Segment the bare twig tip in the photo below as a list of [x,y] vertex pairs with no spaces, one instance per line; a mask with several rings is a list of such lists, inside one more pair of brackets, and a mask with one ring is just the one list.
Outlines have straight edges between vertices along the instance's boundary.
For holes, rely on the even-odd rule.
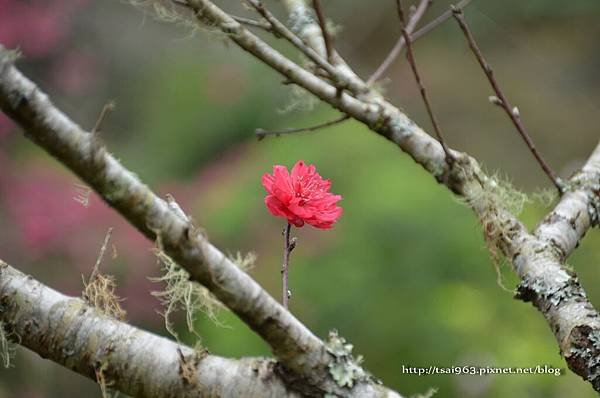
[[327,28],[327,25],[324,13],[321,6],[320,0],[313,0],[312,4],[317,17],[318,22],[321,29],[325,47],[327,59],[329,62],[333,64],[333,60],[334,52],[332,40],[331,36]]
[[542,169],[561,194],[564,192],[564,187],[557,175],[545,160],[535,146],[531,137],[521,120],[519,110],[516,106],[512,106],[509,102],[507,97],[501,88],[495,77],[491,66],[485,58],[478,45],[461,12],[454,7],[453,13],[467,41],[470,48],[484,72],[488,80],[494,91],[495,95],[488,98],[490,102],[503,108],[528,148]]
[[323,123],[315,125],[305,127],[295,128],[290,128],[279,130],[266,130],[259,128],[255,129],[255,134],[259,141],[263,139],[267,136],[274,136],[278,137],[282,135],[299,133],[304,132],[309,132],[314,131],[332,126],[343,122],[351,118],[347,114],[340,117]]
[[108,101],[104,106],[92,130],[92,134],[95,134],[99,132],[101,128],[103,123],[109,114],[115,109],[115,105],[114,101]]

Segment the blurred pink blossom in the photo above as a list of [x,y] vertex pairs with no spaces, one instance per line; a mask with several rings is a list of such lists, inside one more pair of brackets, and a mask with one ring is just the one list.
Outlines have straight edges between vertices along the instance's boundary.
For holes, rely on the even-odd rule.
[[68,95],[72,95],[76,96],[81,95],[90,90],[95,84],[99,75],[97,60],[92,54],[84,51],[69,51],[63,56],[56,60],[52,67],[52,79],[55,85],[61,89],[61,91]]
[[65,237],[74,236],[75,232],[89,216],[90,210],[77,203],[73,198],[74,190],[65,189],[65,178],[51,168],[43,167],[37,167],[33,169],[24,170],[4,176],[2,191],[5,206],[12,221],[20,233],[24,243],[29,250],[34,253],[43,253],[59,247],[66,241]]
[[74,12],[87,0],[63,0],[59,2],[52,2],[37,0],[28,1],[16,0],[0,0],[0,43],[9,48],[19,48],[26,57],[44,57],[55,51],[67,35],[70,26],[68,22]]
[[[59,2],[51,2],[39,0],[24,1],[20,0],[0,0],[0,44],[8,48],[18,48],[23,54],[25,58],[41,58],[50,56],[60,50],[67,38],[71,27],[71,20],[75,12],[85,4],[88,0],[63,0]],[[79,94],[94,81],[95,70],[91,57],[81,56],[77,57],[74,52],[70,52],[64,57],[59,57],[54,69],[60,68],[64,69],[62,73],[53,73],[53,77],[59,87],[63,85],[68,94]],[[10,132],[13,126],[4,114],[0,114],[0,140]]]

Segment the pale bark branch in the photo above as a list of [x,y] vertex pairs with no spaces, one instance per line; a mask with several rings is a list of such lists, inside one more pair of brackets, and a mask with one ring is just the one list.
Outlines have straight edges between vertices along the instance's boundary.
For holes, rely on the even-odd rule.
[[[164,251],[189,272],[192,279],[202,284],[268,343],[282,366],[284,377],[303,393],[320,394],[326,392],[349,396],[397,396],[397,394],[376,384],[368,377],[356,381],[352,389],[341,387],[332,378],[328,367],[338,359],[328,351],[324,343],[275,300],[223,253],[211,244],[198,228],[172,210],[167,203],[156,195],[107,151],[95,136],[83,130],[52,104],[48,97],[14,67],[10,52],[0,46],[0,107],[5,113],[26,130],[26,136],[68,167],[97,192],[107,202],[150,239],[159,241]],[[239,22],[229,19],[238,26]]]
[[[483,172],[475,159],[465,154],[448,149],[456,161],[449,164],[445,161],[446,156],[440,143],[428,135],[402,112],[372,90],[355,98],[345,94],[337,95],[335,87],[318,79],[295,64],[245,29],[209,0],[186,0],[193,9],[200,22],[206,22],[221,29],[228,34],[231,40],[288,79],[344,113],[366,124],[370,129],[392,141],[456,194],[462,197],[473,210],[481,222],[485,236],[492,250],[500,250],[511,262],[521,281],[519,288],[519,298],[533,302],[544,316],[553,331],[570,368],[600,391],[600,326],[598,319],[599,315],[587,298],[575,275],[563,268],[564,256],[557,255],[555,247],[544,240],[540,230],[531,235],[521,222],[508,210],[499,193],[498,183]],[[323,53],[322,42],[315,35],[314,22],[307,17],[306,6],[302,0],[285,0],[285,4],[290,12],[290,19],[304,22],[296,29],[304,40],[312,44],[315,50]],[[573,196],[582,197],[589,213],[575,217],[598,219],[598,173],[593,176],[588,178],[593,184],[574,181]],[[577,233],[588,228],[582,220]],[[597,156],[595,151],[589,163],[595,165]],[[348,75],[355,76],[351,70]],[[562,200],[560,206],[566,206]]]
[[79,298],[66,296],[44,285],[0,260],[0,321],[10,336],[19,344],[56,363],[98,382],[104,381],[105,386],[132,396],[153,398],[186,397],[299,397],[300,395],[289,390],[277,372],[276,361],[264,358],[229,359],[201,352],[103,315]]
[[334,62],[333,57],[334,51],[332,40],[327,27],[327,22],[321,5],[320,0],[312,0],[312,5],[318,21],[320,28],[322,37],[324,42],[327,58],[331,64]]
[[[334,80],[334,84],[338,84],[345,88],[349,83],[346,80],[339,72],[327,59],[322,56],[311,47],[304,43],[295,33],[290,30],[271,13],[260,0],[245,0],[251,6],[270,24],[272,32],[284,38],[319,67],[323,69],[332,80]],[[352,91],[364,91],[365,87],[356,87],[348,86]]]
[[[292,31],[296,33],[307,45],[313,49],[323,57],[327,57],[327,50],[320,26],[314,13],[312,8],[308,6],[307,1],[303,0],[281,0],[287,11]],[[360,95],[373,95],[372,91],[368,89],[368,85],[349,67],[345,60],[341,57],[337,51],[332,49],[331,60],[337,71],[336,77],[338,81],[345,82],[350,87],[360,88],[354,92]],[[201,5],[200,3],[186,0],[189,4],[194,3]]]
[[518,234],[507,244],[505,254],[510,258],[521,281],[517,289],[517,298],[532,302],[544,316],[551,327],[559,346],[561,354],[565,359],[570,369],[592,384],[595,390],[600,391],[600,315],[588,299],[575,274],[565,269],[562,265],[581,240],[589,228],[597,224],[600,205],[600,143],[595,149],[584,167],[569,182],[569,187],[557,205],[538,225],[532,235]]

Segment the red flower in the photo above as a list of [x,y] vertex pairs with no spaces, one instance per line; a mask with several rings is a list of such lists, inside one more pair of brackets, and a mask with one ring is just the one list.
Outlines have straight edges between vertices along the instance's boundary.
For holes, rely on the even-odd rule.
[[285,166],[277,165],[273,166],[273,175],[265,173],[262,178],[262,184],[268,193],[265,199],[266,208],[275,216],[287,218],[288,222],[298,227],[302,227],[306,223],[321,229],[330,229],[342,213],[342,208],[335,204],[343,198],[339,195],[335,195],[329,192],[331,185],[330,180],[325,180],[317,173],[314,165],[307,166],[303,161],[297,161],[290,174]]

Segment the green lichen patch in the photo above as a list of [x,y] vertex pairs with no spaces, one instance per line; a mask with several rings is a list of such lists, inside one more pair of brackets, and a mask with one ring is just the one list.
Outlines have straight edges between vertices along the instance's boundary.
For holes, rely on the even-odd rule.
[[438,393],[438,389],[436,388],[431,387],[425,392],[421,394],[418,394],[410,396],[410,398],[431,398]]
[[590,203],[587,210],[590,218],[590,222],[592,227],[600,225],[600,188],[596,189],[598,190],[593,191],[588,194]]
[[160,245],[154,252],[162,271],[162,275],[159,277],[149,278],[151,281],[164,284],[163,290],[152,292],[152,295],[160,301],[164,308],[162,314],[165,320],[165,326],[167,330],[175,339],[179,340],[178,335],[171,320],[172,315],[176,312],[181,310],[185,312],[186,320],[186,324],[189,332],[195,334],[199,339],[199,335],[195,330],[195,319],[198,312],[203,312],[215,323],[219,323],[216,314],[223,306],[208,290],[199,284],[190,280],[189,273],[181,267],[164,252],[160,249]]
[[9,339],[10,335],[5,324],[0,320],[0,365],[5,368],[11,368],[11,361],[14,355],[16,349]]
[[545,208],[549,208],[556,202],[559,197],[558,190],[551,188],[544,188],[536,190],[533,194],[532,198],[534,202],[539,204]]
[[572,191],[580,189],[584,189],[587,194],[589,203],[587,209],[591,225],[593,227],[600,225],[600,180],[597,174],[590,175],[580,171],[567,183],[565,190],[568,191]]
[[369,381],[370,375],[364,371],[360,365],[362,361],[362,356],[355,358],[352,356],[353,345],[346,342],[344,338],[338,335],[336,330],[329,332],[329,339],[326,344],[327,351],[332,355],[333,359],[329,365],[329,373],[337,384],[341,387],[345,387],[352,388],[356,382],[363,381]]
[[572,276],[567,279],[562,283],[559,284],[549,285],[540,279],[525,279],[521,281],[517,287],[517,291],[516,298],[528,302],[532,302],[541,303],[541,300],[553,306],[558,306],[565,301],[570,300],[586,300],[587,298],[576,277]]
[[292,85],[289,90],[289,96],[288,103],[281,108],[278,109],[278,112],[282,114],[286,114],[297,111],[302,112],[309,112],[315,109],[320,102],[321,101],[305,89],[296,85]]
[[463,201],[476,212],[483,231],[484,239],[497,275],[497,284],[506,291],[511,291],[504,286],[502,279],[501,266],[503,262],[503,248],[512,240],[521,227],[516,218],[521,212],[525,204],[530,201],[526,194],[518,190],[506,179],[498,175],[487,177],[479,172],[478,166],[468,159],[463,157],[456,162],[452,171],[452,178],[462,185],[458,190],[464,197]]
[[582,325],[574,328],[570,336],[570,340],[572,344],[569,350],[564,354],[571,370],[590,381],[596,390],[600,389],[600,330],[592,328],[588,326]]
[[7,49],[3,47],[0,46],[0,62],[6,62],[10,64],[11,64],[22,58],[22,53],[20,49],[19,48],[11,49]]
[[245,254],[245,255],[238,251],[235,256],[233,255],[229,255],[230,260],[235,264],[243,271],[247,273],[254,268],[256,261],[257,257],[255,253],[251,252]]
[[158,22],[170,23],[189,29],[193,33],[198,29],[197,22],[193,21],[185,12],[183,7],[175,5],[174,2],[159,2],[152,0],[128,0],[130,4],[153,17]]

